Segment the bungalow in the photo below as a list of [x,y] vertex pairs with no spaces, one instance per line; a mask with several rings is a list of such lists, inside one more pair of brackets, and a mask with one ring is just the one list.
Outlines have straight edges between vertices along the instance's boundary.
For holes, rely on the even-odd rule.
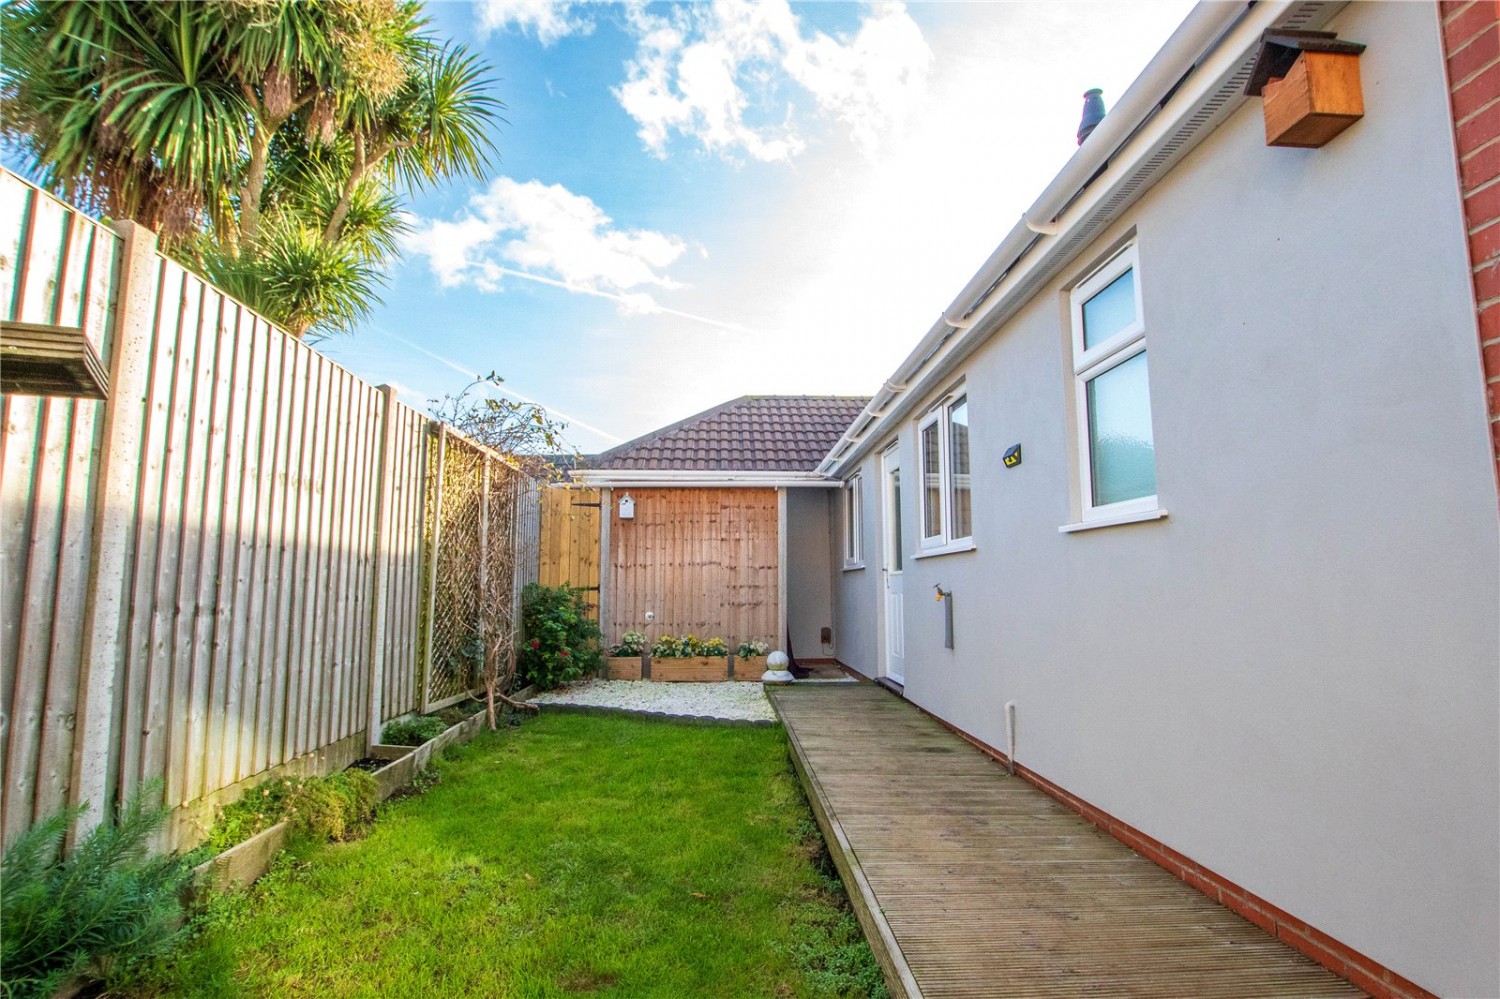
[[1495,449],[1500,353],[1495,223],[1500,217],[1500,30],[1495,3],[1264,3],[1197,6],[818,465],[842,490],[829,535],[841,539],[832,607],[838,659],[1018,765],[1019,773],[1091,816],[1300,949],[1378,994],[1500,996],[1500,570]]
[[815,469],[869,400],[863,397],[743,396],[589,458],[569,474],[573,484],[599,490],[598,549],[608,555],[599,560],[600,620],[607,642],[616,642],[628,631],[642,632],[650,642],[663,635],[725,638],[732,647],[747,641],[790,650],[806,661],[832,661],[832,577],[834,560],[829,508],[839,483]]

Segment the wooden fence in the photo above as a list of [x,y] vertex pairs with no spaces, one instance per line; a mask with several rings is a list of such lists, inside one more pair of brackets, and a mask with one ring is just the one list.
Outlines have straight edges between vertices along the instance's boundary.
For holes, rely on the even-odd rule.
[[541,509],[540,582],[548,586],[567,585],[586,591],[595,620],[599,609],[601,493],[598,489],[572,486],[544,489]]
[[634,517],[626,521],[612,515],[609,536],[610,560],[608,579],[606,641],[617,641],[626,630],[641,631],[651,640],[664,634],[725,638],[732,645],[752,639],[778,647],[779,583],[779,498],[776,489],[727,488],[633,488]]
[[447,676],[440,697],[431,688],[434,555],[452,545],[471,553],[446,570],[455,577],[480,572],[489,542],[512,545],[516,587],[537,577],[540,502],[536,484],[496,475],[522,493],[520,514],[499,539],[474,538],[444,521],[437,444],[473,456],[486,475],[505,461],[354,376],[157,252],[153,235],[127,222],[107,228],[0,170],[0,314],[6,321],[84,328],[108,367],[108,400],[6,395],[0,402],[0,832],[6,842],[38,818],[70,803],[90,802],[89,823],[146,779],[160,778],[175,810],[169,845],[189,844],[201,833],[214,806],[275,771],[332,771],[360,756],[387,719],[464,695],[476,678]]

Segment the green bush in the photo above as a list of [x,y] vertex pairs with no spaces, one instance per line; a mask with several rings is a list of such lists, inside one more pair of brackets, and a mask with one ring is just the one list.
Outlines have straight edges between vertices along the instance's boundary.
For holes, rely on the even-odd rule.
[[115,823],[100,825],[82,839],[69,857],[59,856],[65,834],[86,806],[57,813],[33,825],[6,850],[0,866],[0,993],[12,999],[49,996],[67,977],[77,974],[105,982],[113,989],[129,983],[145,962],[169,952],[181,939],[182,912],[179,893],[191,874],[180,857],[147,855],[147,838],[164,822],[168,809],[145,804],[162,796],[158,780],[142,786],[131,797]]
[[636,631],[627,631],[622,635],[620,643],[611,649],[610,655],[617,657],[634,657],[642,655],[646,648],[645,644],[646,640],[643,633]]
[[430,716],[420,716],[413,718],[392,720],[385,725],[382,735],[382,743],[388,745],[411,746],[419,746],[443,733],[448,726],[442,718]]
[[529,583],[523,590],[523,627],[525,636],[518,661],[518,678],[522,684],[532,684],[543,690],[593,674],[602,666],[601,633],[597,624],[588,617],[588,607],[582,590],[566,587],[549,587]]
[[223,807],[205,845],[215,855],[284,820],[290,820],[295,827],[319,839],[345,841],[361,837],[373,821],[379,789],[372,775],[360,770],[349,770],[323,777],[288,776],[272,778],[249,790],[238,800]]

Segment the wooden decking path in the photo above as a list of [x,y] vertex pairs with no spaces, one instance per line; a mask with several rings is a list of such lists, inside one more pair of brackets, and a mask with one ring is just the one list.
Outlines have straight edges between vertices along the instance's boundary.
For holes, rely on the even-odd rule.
[[859,915],[897,996],[960,997],[1124,996],[1145,997],[1339,997],[1364,995],[1047,797],[898,697],[869,684],[780,687],[770,695],[789,732],[795,762]]

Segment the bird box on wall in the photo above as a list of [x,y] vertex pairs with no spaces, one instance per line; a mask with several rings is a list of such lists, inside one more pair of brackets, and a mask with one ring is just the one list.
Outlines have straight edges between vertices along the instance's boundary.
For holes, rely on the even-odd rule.
[[627,493],[620,498],[618,505],[619,518],[623,520],[629,520],[634,518],[635,514],[635,500]]
[[1262,97],[1267,145],[1314,149],[1326,144],[1364,115],[1359,63],[1365,44],[1338,40],[1333,32],[1280,30],[1272,29],[1264,33],[1261,49],[1246,88],[1246,95]]

